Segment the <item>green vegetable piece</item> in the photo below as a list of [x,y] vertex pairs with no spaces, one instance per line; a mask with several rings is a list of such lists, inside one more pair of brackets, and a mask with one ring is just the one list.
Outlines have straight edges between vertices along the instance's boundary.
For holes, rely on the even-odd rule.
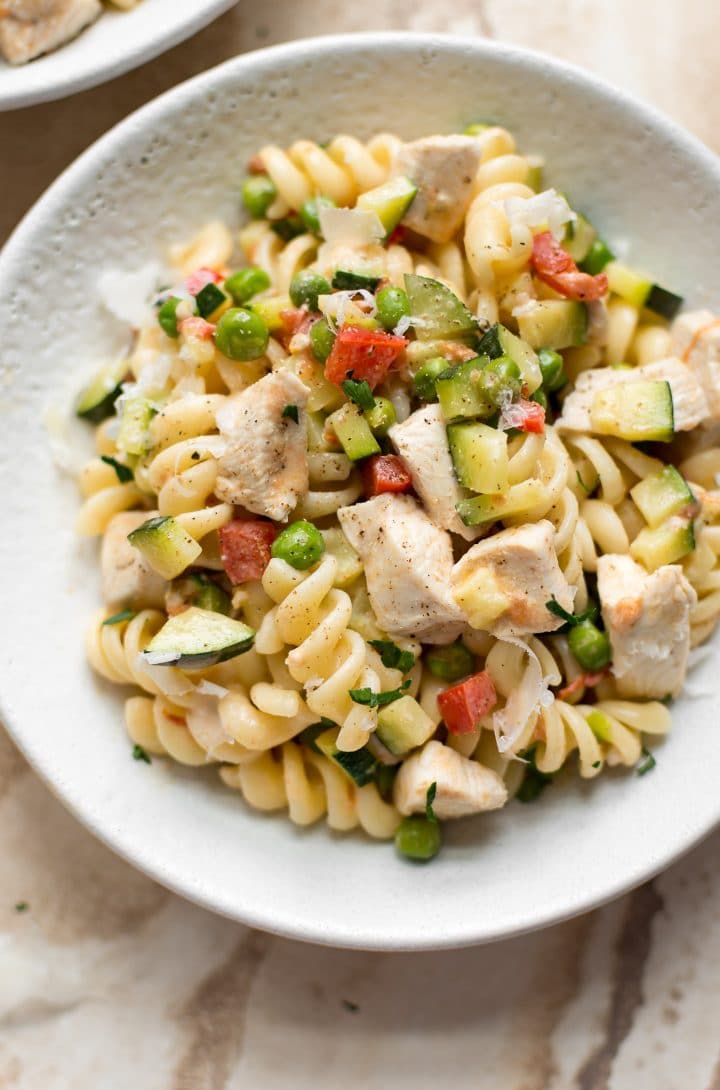
[[426,794],[426,798],[425,813],[427,820],[433,823],[437,823],[438,820],[433,809],[433,805],[437,792],[437,783],[435,780],[428,788]]
[[111,616],[105,619],[102,623],[103,626],[110,626],[132,620],[136,616],[136,612],[130,609],[126,609]]
[[603,271],[608,263],[614,260],[615,256],[610,249],[604,240],[596,238],[592,243],[587,253],[583,259],[579,264],[579,268],[583,271],[592,275],[597,275]]
[[466,339],[476,334],[478,327],[478,322],[462,301],[445,285],[434,279],[413,274],[406,274],[404,279],[416,336],[419,340],[450,339]]
[[549,347],[557,350],[584,344],[587,338],[588,314],[586,305],[582,302],[570,300],[543,300],[533,303],[532,308],[518,316],[518,324],[520,336],[531,348]]
[[321,274],[308,270],[302,270],[293,276],[290,286],[289,292],[292,303],[296,307],[307,305],[311,311],[318,311],[318,296],[329,294],[331,290],[331,285]]
[[101,455],[101,461],[109,465],[113,468],[120,483],[128,483],[134,479],[134,475],[131,468],[121,463],[113,457],[106,455]]
[[552,782],[552,776],[540,771],[533,765],[529,765],[526,771],[522,782],[515,796],[517,800],[523,803],[529,803],[535,801],[546,787]]
[[431,674],[443,680],[454,681],[467,676],[473,672],[474,666],[474,657],[461,641],[450,645],[439,647],[433,647],[425,656],[425,661]]
[[299,520],[285,528],[277,537],[273,543],[271,550],[272,557],[284,560],[297,570],[306,570],[319,561],[325,550],[324,540],[319,530],[310,522],[306,520]]
[[113,414],[115,402],[121,391],[121,383],[128,370],[127,362],[123,359],[115,361],[102,369],[82,391],[75,406],[75,411],[78,416],[93,423],[99,423]]
[[322,207],[335,207],[335,202],[330,198],[322,196],[318,196],[309,199],[304,202],[300,210],[300,217],[306,230],[318,237],[322,237],[322,231],[319,218],[319,212]]
[[567,378],[563,371],[564,363],[563,357],[553,349],[547,348],[542,348],[537,352],[544,387],[547,392],[556,392],[567,382]]
[[450,363],[442,357],[433,357],[425,362],[416,373],[413,380],[415,391],[418,397],[427,402],[436,402],[438,398],[436,388],[436,380],[450,370]]
[[584,670],[591,671],[603,670],[611,662],[611,651],[609,637],[588,619],[581,623],[573,626],[568,635],[568,645],[571,652]]
[[673,516],[678,514],[695,503],[695,498],[685,479],[673,465],[665,465],[658,471],[644,478],[630,490],[630,495],[650,527],[655,528]]
[[271,283],[270,277],[265,270],[258,267],[248,267],[236,271],[224,281],[224,287],[236,304],[241,305],[246,303],[257,294],[268,289]]
[[399,769],[399,765],[390,765],[378,764],[375,776],[375,782],[378,792],[383,800],[387,802],[392,800],[394,784],[397,773]]
[[382,692],[374,692],[369,687],[349,690],[350,699],[355,703],[372,708],[384,707],[398,700],[400,700],[411,683],[408,678],[398,689]]
[[200,577],[201,585],[193,597],[193,603],[197,608],[229,616],[232,608],[230,596],[219,586],[205,577]]
[[176,312],[177,308],[181,301],[179,298],[173,296],[164,301],[160,307],[157,314],[158,322],[165,334],[176,339],[179,335]]
[[270,225],[273,232],[284,241],[288,242],[304,233],[304,226],[299,216],[295,214],[291,214],[285,218],[271,222]]
[[376,299],[377,312],[376,316],[382,327],[387,331],[392,332],[401,320],[401,319],[410,315],[410,301],[406,292],[400,288],[390,286],[382,288],[377,294]]
[[657,761],[653,754],[648,750],[646,746],[642,746],[643,759],[636,767],[638,776],[643,776],[657,766]]
[[375,400],[369,383],[365,380],[355,380],[351,378],[345,380],[340,384],[347,397],[365,411],[372,410],[375,406]]
[[389,430],[397,421],[396,411],[392,403],[388,398],[382,397],[375,397],[373,408],[364,411],[364,415],[371,429],[376,437],[383,438],[387,436]]
[[227,295],[213,282],[207,284],[196,294],[195,298],[198,314],[202,317],[207,319],[224,303],[227,301]]
[[406,213],[417,193],[417,186],[408,178],[404,176],[398,176],[375,188],[361,194],[357,202],[357,208],[362,210],[375,212],[383,226],[386,239],[398,225]]
[[290,309],[292,304],[289,295],[274,295],[252,301],[247,304],[247,309],[260,318],[270,332],[276,332],[282,329],[284,323],[282,315],[284,311]]
[[298,406],[295,404],[287,404],[283,409],[281,415],[281,419],[292,419],[296,424],[299,423],[299,417]]
[[277,196],[277,190],[271,178],[266,174],[250,175],[245,181],[242,188],[242,196],[243,202],[250,216],[254,219],[262,219]]
[[440,850],[442,842],[441,828],[437,821],[431,821],[424,815],[413,815],[403,819],[398,828],[395,835],[395,845],[399,853],[406,858],[415,862],[427,862],[434,858]]
[[316,744],[318,738],[327,731],[333,729],[337,731],[337,726],[333,721],[326,718],[322,718],[319,722],[310,725],[298,734],[298,740],[314,752],[321,753],[322,751]]
[[152,665],[172,665],[187,669],[203,669],[237,656],[248,651],[253,645],[255,633],[252,628],[240,621],[219,613],[193,606],[169,618],[143,651],[143,658]]
[[324,363],[330,354],[335,340],[335,334],[331,329],[326,319],[322,318],[315,322],[310,329],[310,343],[311,349],[315,357],[319,362]]
[[263,355],[268,345],[269,335],[268,327],[256,313],[242,308],[231,308],[220,317],[215,330],[215,343],[220,352],[231,360],[244,361],[256,359]]
[[489,128],[494,126],[497,123],[490,121],[479,121],[468,124],[463,131],[463,135],[470,136],[476,136],[481,134]]
[[334,274],[332,280],[332,287],[337,290],[344,290],[355,291],[366,290],[374,292],[380,281],[381,277],[367,275],[347,270],[337,269]]
[[568,626],[572,627],[581,624],[587,620],[593,620],[597,615],[597,607],[593,604],[588,608],[579,614],[573,614],[564,609],[557,600],[553,596],[550,601],[546,602],[546,608],[549,612],[565,621]]
[[536,354],[528,344],[500,323],[496,323],[483,335],[478,344],[477,349],[478,356],[486,356],[492,359],[500,357],[506,357],[512,360],[518,367],[523,383],[531,394],[542,384],[542,375]]
[[598,434],[614,436],[631,442],[650,441],[670,441],[674,433],[674,408],[672,390],[669,382],[661,380],[623,382],[620,386],[597,390],[590,411],[592,430]]
[[596,237],[596,230],[582,213],[576,213],[576,221],[567,224],[565,238],[563,244],[565,249],[576,262],[580,262],[587,256]]
[[155,516],[142,524],[128,535],[129,542],[141,552],[150,565],[165,579],[174,579],[196,560],[203,549],[172,516]]
[[357,461],[363,458],[380,453],[380,447],[359,407],[351,402],[347,402],[327,418],[327,426],[333,430],[345,453],[353,461]]
[[29,906],[28,902],[22,901],[21,902],[17,902],[14,906],[15,911],[18,913],[23,913],[29,910]]
[[156,411],[148,399],[141,397],[134,397],[123,403],[120,426],[116,441],[118,449],[127,455],[144,455],[150,447],[149,426]]
[[152,763],[151,757],[141,745],[135,744],[132,750],[132,756],[134,760],[143,762],[148,764]]
[[391,641],[387,640],[368,640],[369,644],[377,650],[380,655],[383,665],[390,669],[399,669],[402,673],[407,673],[413,668],[415,661],[414,655],[409,651],[404,651]]

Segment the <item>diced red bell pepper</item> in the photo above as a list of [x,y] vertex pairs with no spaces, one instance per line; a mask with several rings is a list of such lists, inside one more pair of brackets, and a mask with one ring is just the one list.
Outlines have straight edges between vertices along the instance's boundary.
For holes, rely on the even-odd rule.
[[265,520],[244,520],[236,519],[219,530],[221,557],[226,573],[233,584],[240,584],[248,581],[260,579],[271,557],[271,547],[278,531],[272,522]]
[[558,243],[550,231],[546,231],[534,236],[531,263],[537,276],[560,294],[569,299],[581,301],[597,300],[608,293],[608,279],[605,273],[594,275],[580,271],[572,258]]
[[222,279],[221,275],[212,269],[205,267],[201,267],[196,270],[185,279],[185,289],[192,295],[196,295],[209,283],[219,283]]
[[325,365],[325,376],[331,382],[339,386],[350,374],[356,381],[366,380],[373,390],[383,380],[408,343],[408,339],[376,330],[367,329],[359,326],[345,325],[338,333]]
[[412,478],[401,457],[394,455],[374,455],[365,460],[362,467],[362,473],[365,496],[370,497],[385,493],[401,493],[409,491],[412,487]]
[[191,316],[178,322],[178,331],[182,334],[188,336],[192,336],[202,340],[211,340],[215,330],[215,325],[198,316]]
[[511,404],[504,409],[501,416],[501,422],[503,427],[516,429],[530,433],[542,434],[545,429],[545,409],[539,403],[521,398],[518,402]]
[[440,693],[436,699],[448,731],[453,734],[464,734],[472,732],[480,721],[496,704],[497,698],[493,682],[488,672],[484,671],[472,676]]
[[402,244],[406,235],[406,229],[402,224],[398,224],[393,230],[386,240],[386,245],[398,244]]

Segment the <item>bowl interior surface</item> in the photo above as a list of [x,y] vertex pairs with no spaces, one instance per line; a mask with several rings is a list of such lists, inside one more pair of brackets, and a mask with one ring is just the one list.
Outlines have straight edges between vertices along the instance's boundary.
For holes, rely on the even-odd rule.
[[337,836],[321,824],[297,830],[284,817],[255,814],[209,772],[189,772],[156,759],[151,767],[132,760],[121,713],[124,691],[97,681],[84,660],[83,628],[100,601],[95,544],[76,540],[72,527],[79,503],[75,486],[53,463],[42,416],[48,404],[63,407],[88,371],[122,344],[127,332],[100,308],[96,282],[103,268],[135,269],[217,215],[239,223],[238,184],[249,156],[263,143],[289,144],[302,136],[322,141],[342,130],[362,137],[388,129],[408,138],[459,130],[472,120],[491,118],[513,130],[522,149],[545,155],[548,175],[634,263],[695,304],[720,306],[720,255],[712,227],[720,217],[720,171],[714,157],[668,122],[596,81],[544,57],[481,42],[387,34],[305,41],[241,57],[168,93],[110,132],[63,175],[25,220],[0,258],[2,432],[0,466],[6,494],[0,556],[6,576],[0,625],[0,691],[5,722],[33,765],[81,820],[108,844],[161,882],[208,907],[260,927],[307,940],[370,948],[435,948],[492,939],[549,923],[591,907],[647,877],[697,840],[720,819],[717,776],[720,748],[711,653],[692,670],[688,694],[674,704],[674,731],[657,752],[658,765],[649,776],[607,773],[590,785],[574,779],[551,789],[532,807],[520,805],[448,828],[446,848],[431,866],[415,867],[359,835]]

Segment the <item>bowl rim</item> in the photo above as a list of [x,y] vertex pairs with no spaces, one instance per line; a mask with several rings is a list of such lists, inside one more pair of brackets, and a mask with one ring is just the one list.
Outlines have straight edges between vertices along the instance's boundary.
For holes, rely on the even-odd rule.
[[[109,153],[134,133],[150,128],[169,106],[191,100],[202,90],[235,71],[246,72],[309,57],[313,60],[338,50],[354,53],[388,50],[413,51],[419,47],[452,53],[459,51],[478,57],[504,55],[511,65],[553,73],[581,83],[636,120],[659,131],[685,156],[716,176],[720,187],[720,159],[696,137],[656,108],[616,88],[595,75],[543,53],[488,39],[465,39],[457,35],[374,31],[299,39],[238,55],[169,89],[117,123],[76,158],[43,193],[19,222],[0,252],[0,280],[5,279],[22,257],[27,242],[53,206],[62,202],[77,180],[100,165]],[[574,887],[562,906],[535,906],[521,921],[508,925],[498,920],[496,927],[476,929],[470,919],[461,934],[456,927],[451,937],[415,935],[402,942],[356,928],[343,928],[342,921],[311,926],[294,921],[291,914],[280,907],[272,917],[244,906],[241,911],[220,903],[194,886],[190,878],[174,878],[165,874],[163,861],[152,858],[123,843],[121,835],[84,808],[82,797],[54,781],[52,763],[42,745],[31,745],[31,736],[6,712],[4,694],[0,688],[0,714],[8,734],[50,790],[81,824],[116,854],[169,890],[215,913],[282,937],[337,947],[384,951],[441,950],[497,941],[560,923],[608,902],[647,881],[701,842],[720,822],[720,799],[714,821],[686,826],[684,836],[662,856],[649,857],[623,873],[622,878],[607,883],[602,894]]]

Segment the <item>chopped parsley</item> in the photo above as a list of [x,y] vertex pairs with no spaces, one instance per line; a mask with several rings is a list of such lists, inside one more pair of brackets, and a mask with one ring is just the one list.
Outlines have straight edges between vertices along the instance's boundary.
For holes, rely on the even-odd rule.
[[638,776],[643,776],[654,768],[657,763],[656,759],[652,753],[643,745],[642,750],[643,759],[637,764],[636,768]]
[[101,461],[111,466],[114,470],[120,483],[127,483],[133,480],[134,475],[132,470],[127,466],[119,462],[113,457],[106,455],[101,455]]
[[352,701],[358,704],[374,708],[384,707],[396,701],[402,697],[411,684],[410,680],[406,680],[398,689],[378,693],[373,691],[369,688],[364,688],[349,690],[349,695]]
[[568,626],[573,627],[579,625],[588,620],[594,619],[597,614],[597,610],[594,604],[579,614],[574,614],[570,613],[561,606],[553,596],[550,601],[545,603],[546,608],[549,612],[562,619]]
[[24,901],[20,901],[15,904],[14,907],[15,912],[20,913],[24,913],[29,910],[29,906],[28,902]]
[[343,999],[342,1004],[345,1009],[346,1010],[351,1013],[356,1013],[360,1010],[359,1005],[347,999]]
[[136,744],[133,746],[132,755],[134,760],[138,761],[142,761],[148,764],[152,763],[151,757],[141,745]]
[[438,820],[433,809],[433,803],[435,799],[437,791],[437,783],[435,780],[428,788],[426,795],[425,812],[427,820],[436,824]]
[[291,419],[297,424],[299,421],[298,405],[290,403],[285,406],[282,411],[281,416],[282,419]]
[[411,652],[401,650],[394,642],[387,640],[368,640],[369,644],[377,650],[380,655],[383,665],[390,669],[398,669],[403,673],[407,673],[413,668],[415,661],[415,657]]
[[130,609],[126,609],[111,616],[102,622],[102,626],[109,626],[132,620],[136,616],[136,612]]
[[592,766],[590,766],[594,769],[600,768],[602,763],[599,759],[598,761],[593,762]]
[[349,378],[341,383],[342,388],[347,397],[353,402],[358,405],[361,410],[368,411],[374,408],[375,404],[375,400],[369,384],[366,380],[357,380]]
[[191,460],[196,461],[200,460],[200,453],[197,451],[193,451],[191,455]]
[[535,761],[535,747],[520,755],[528,762],[524,778],[516,794],[516,798],[523,803],[534,802],[553,779],[553,775],[540,771],[537,767]]

